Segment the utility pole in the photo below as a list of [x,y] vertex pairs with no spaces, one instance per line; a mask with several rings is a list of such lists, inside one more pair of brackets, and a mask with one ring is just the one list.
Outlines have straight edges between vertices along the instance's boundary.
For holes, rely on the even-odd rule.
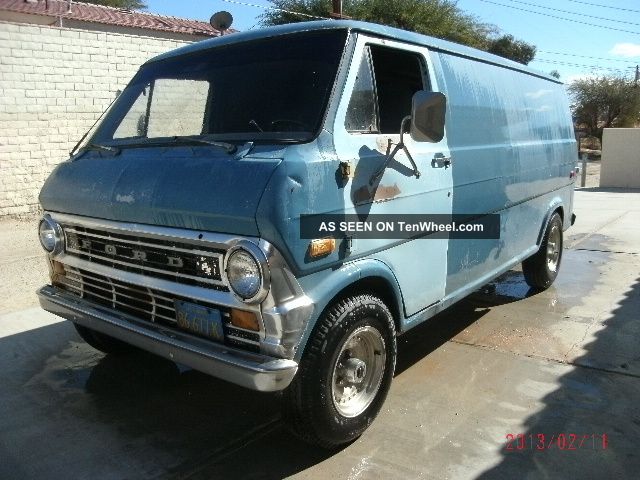
[[336,19],[350,19],[351,17],[344,15],[343,15],[342,11],[343,7],[343,3],[342,0],[332,0],[332,7],[333,11],[330,13],[330,17]]
[[342,0],[332,0],[333,12],[331,13],[337,17],[341,17],[342,15]]

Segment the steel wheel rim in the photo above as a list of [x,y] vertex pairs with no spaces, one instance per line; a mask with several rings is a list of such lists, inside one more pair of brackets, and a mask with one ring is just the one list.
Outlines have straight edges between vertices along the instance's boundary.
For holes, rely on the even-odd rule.
[[385,342],[380,332],[372,326],[362,326],[353,331],[343,344],[333,368],[331,393],[334,406],[339,413],[346,417],[355,417],[362,413],[374,400],[382,382],[385,369],[386,357]]
[[557,225],[553,225],[549,233],[549,236],[547,242],[547,264],[549,271],[556,272],[558,265],[560,256],[561,248],[561,241],[560,230]]

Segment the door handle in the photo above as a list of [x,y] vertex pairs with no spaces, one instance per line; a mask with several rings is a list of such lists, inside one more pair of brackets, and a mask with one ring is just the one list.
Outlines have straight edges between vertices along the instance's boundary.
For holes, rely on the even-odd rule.
[[443,153],[437,153],[432,160],[432,167],[435,168],[445,168],[445,169],[451,166],[452,164],[452,159],[449,155],[449,157],[445,157]]

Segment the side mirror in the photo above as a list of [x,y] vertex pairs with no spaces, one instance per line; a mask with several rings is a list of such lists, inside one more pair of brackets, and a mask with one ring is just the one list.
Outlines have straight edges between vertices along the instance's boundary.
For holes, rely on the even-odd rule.
[[446,107],[446,99],[445,95],[439,92],[434,92],[421,90],[415,93],[412,98],[412,107],[410,133],[412,140],[423,142],[426,141],[436,143],[440,141],[444,136],[444,131]]

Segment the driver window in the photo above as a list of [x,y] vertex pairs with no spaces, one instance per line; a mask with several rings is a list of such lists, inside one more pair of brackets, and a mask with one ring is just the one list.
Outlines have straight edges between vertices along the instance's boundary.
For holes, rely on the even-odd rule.
[[372,45],[367,47],[359,68],[354,89],[347,110],[345,125],[346,130],[353,133],[372,133],[395,134],[399,133],[402,119],[411,113],[411,104],[414,93],[425,88],[423,80],[423,65],[420,55],[415,53],[376,45]]

